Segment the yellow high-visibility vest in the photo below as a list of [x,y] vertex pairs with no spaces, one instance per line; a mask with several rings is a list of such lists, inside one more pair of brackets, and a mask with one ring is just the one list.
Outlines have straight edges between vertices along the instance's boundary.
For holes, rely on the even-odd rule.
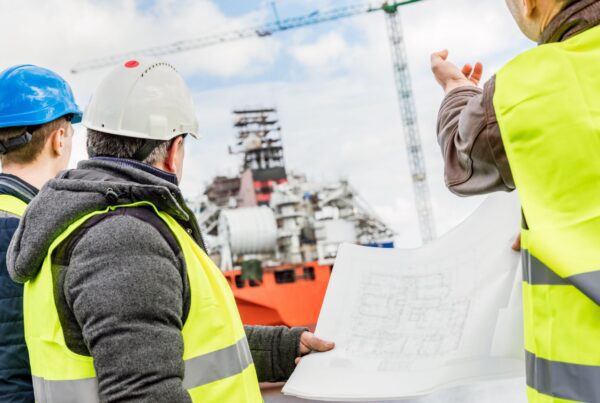
[[503,141],[515,183],[520,195],[524,218],[522,237],[524,272],[524,310],[528,397],[530,403],[600,402],[600,27],[594,27],[564,42],[543,45],[523,53],[503,68],[497,75],[494,104]]
[[3,194],[0,197],[0,211],[4,211],[14,215],[18,217],[22,217],[27,207],[27,203],[16,197],[11,195]]
[[160,211],[151,203],[140,202],[127,205],[113,206],[86,215],[72,224],[52,242],[40,271],[36,277],[24,285],[24,318],[26,343],[29,351],[35,396],[38,402],[57,403],[83,403],[98,402],[98,384],[92,358],[75,353],[67,347],[55,303],[52,273],[52,253],[64,240],[90,218],[120,208],[150,206],[170,229],[182,249],[190,286],[191,306],[182,330],[184,349],[182,359],[185,364],[184,386],[194,402],[262,402],[258,381],[245,333],[232,292],[221,272],[185,230],[169,215]]

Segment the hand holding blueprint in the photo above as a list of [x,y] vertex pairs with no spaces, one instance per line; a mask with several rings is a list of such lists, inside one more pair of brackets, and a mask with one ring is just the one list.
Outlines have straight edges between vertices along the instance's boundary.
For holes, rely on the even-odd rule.
[[429,245],[413,250],[391,250],[367,248],[345,244],[340,248],[315,333],[320,337],[337,343],[333,352],[305,356],[282,391],[286,394],[321,400],[388,400],[415,397],[447,387],[468,384],[482,380],[524,375],[519,255],[510,248],[518,232],[520,217],[518,199],[515,194],[497,194],[488,198],[474,214],[452,231]]

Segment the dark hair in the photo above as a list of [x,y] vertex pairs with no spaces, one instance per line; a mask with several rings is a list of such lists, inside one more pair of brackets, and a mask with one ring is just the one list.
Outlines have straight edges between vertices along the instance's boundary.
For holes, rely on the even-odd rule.
[[[137,152],[147,140],[139,138],[120,136],[106,133],[90,129],[87,129],[87,151],[90,158],[100,156],[105,156],[117,158],[132,159]],[[169,139],[160,143],[142,162],[152,165],[166,158],[168,149],[171,142]]]
[[[0,161],[4,164],[16,163],[17,164],[27,164],[32,162],[39,156],[52,133],[61,128],[67,129],[69,121],[68,117],[62,117],[36,128],[29,128],[32,133],[32,137],[30,142],[20,147],[5,154],[0,155]],[[11,127],[7,128],[0,128],[0,141],[5,141],[16,137],[22,134],[29,129],[26,127]]]

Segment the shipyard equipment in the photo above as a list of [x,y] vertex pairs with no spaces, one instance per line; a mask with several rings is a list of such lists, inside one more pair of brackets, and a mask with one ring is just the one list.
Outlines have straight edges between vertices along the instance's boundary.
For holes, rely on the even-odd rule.
[[[113,65],[132,58],[147,56],[162,56],[216,45],[251,37],[263,37],[294,29],[377,11],[384,11],[386,15],[396,85],[411,176],[412,180],[422,242],[427,243],[436,237],[435,225],[432,211],[425,164],[418,127],[416,110],[408,66],[404,39],[399,12],[399,7],[424,0],[405,0],[393,2],[387,2],[382,5],[361,4],[316,11],[305,15],[280,19],[273,2],[275,21],[269,23],[243,29],[209,35],[194,39],[178,41],[168,44],[92,60],[80,63],[71,70],[74,74]],[[248,138],[247,145],[252,145],[252,138]]]
[[239,173],[232,177],[219,176],[213,179],[203,194],[187,203],[196,215],[210,256],[222,270],[233,291],[243,322],[247,324],[263,324],[312,327],[316,322],[339,245],[345,242],[376,247],[393,247],[394,232],[383,222],[347,181],[325,183],[310,181],[304,175],[288,171],[285,165],[281,126],[275,108],[254,108],[234,111],[233,125],[237,131],[236,140],[228,152],[239,155]]
[[237,130],[235,145],[229,148],[229,152],[240,156],[239,174],[233,177],[216,176],[199,198],[188,201],[198,218],[199,224],[206,237],[209,251],[224,271],[230,270],[249,259],[256,259],[277,265],[285,263],[299,264],[316,260],[322,265],[332,265],[339,245],[344,242],[374,246],[392,246],[394,233],[377,215],[369,205],[347,181],[320,183],[307,180],[302,174],[288,172],[284,162],[284,151],[277,111],[273,108],[234,110],[234,126]]

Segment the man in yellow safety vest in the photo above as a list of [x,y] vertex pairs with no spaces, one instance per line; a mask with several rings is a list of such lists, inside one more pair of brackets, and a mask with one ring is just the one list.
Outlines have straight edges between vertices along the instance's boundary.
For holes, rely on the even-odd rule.
[[519,190],[523,213],[521,237],[524,277],[523,281],[527,391],[529,403],[600,402],[600,43],[600,2],[596,0],[506,0],[521,30],[531,39],[539,42],[540,46],[525,52],[511,61],[479,90],[478,85],[482,75],[482,64],[466,65],[461,70],[448,61],[448,51],[443,51],[432,54],[432,71],[446,93],[438,118],[438,139],[444,155],[446,183],[451,190],[460,195],[480,194],[500,190]]
[[27,205],[45,182],[67,167],[70,158],[73,129],[71,124],[81,121],[81,112],[76,104],[70,87],[60,76],[47,69],[31,65],[19,65],[0,72],[0,159],[2,166],[0,177],[0,350],[0,401],[11,402],[32,402],[34,398],[28,355],[25,343],[23,324],[23,287],[10,279],[6,268],[5,257],[9,244]]
[[183,79],[170,64],[156,60],[131,60],[115,68],[99,85],[84,115],[83,124],[88,130],[87,147],[90,160],[80,162],[77,169],[64,172],[46,186],[31,203],[14,237],[8,256],[8,266],[12,279],[24,283],[24,322],[36,400],[41,402],[80,403],[99,402],[262,402],[258,382],[282,381],[289,377],[299,356],[314,350],[325,351],[334,347],[301,328],[243,326],[230,288],[225,278],[206,253],[199,227],[178,186],[184,163],[184,137],[198,137],[198,125],[191,95]]

